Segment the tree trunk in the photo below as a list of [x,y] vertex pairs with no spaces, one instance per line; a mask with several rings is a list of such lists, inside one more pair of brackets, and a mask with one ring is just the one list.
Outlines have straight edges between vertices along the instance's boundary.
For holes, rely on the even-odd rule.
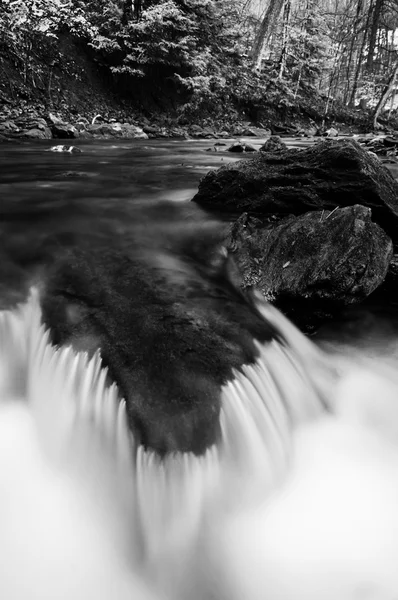
[[291,10],[290,0],[285,0],[285,3],[283,17],[283,30],[282,49],[280,58],[278,79],[280,80],[283,78],[283,74],[286,62],[288,43],[289,38],[288,35],[288,28],[290,17],[290,8]]
[[[357,5],[356,15],[353,28],[348,57],[347,68],[347,75],[346,82],[347,80],[346,88],[344,96],[344,103],[347,104],[349,98],[350,92],[350,83],[351,67],[353,60],[355,46],[357,42],[358,33],[358,29],[361,19],[361,15],[363,8],[363,0],[358,0]],[[354,79],[355,81],[355,74]]]
[[123,4],[121,21],[122,25],[127,25],[132,19],[133,13],[133,9],[132,0],[123,0]]
[[261,68],[261,63],[263,52],[275,27],[283,6],[285,0],[269,0],[269,4],[254,41],[253,47],[251,55],[253,67],[259,71]]
[[[373,62],[375,49],[380,19],[381,13],[385,0],[376,0],[372,14],[370,34],[368,51],[366,67],[368,71],[373,71]],[[369,10],[372,10],[372,4],[369,8]]]
[[373,121],[374,130],[378,128],[378,123],[377,123],[380,113],[384,107],[387,101],[390,94],[394,88],[398,72],[398,61],[397,61],[390,78],[387,84],[384,89],[381,97],[375,109]]

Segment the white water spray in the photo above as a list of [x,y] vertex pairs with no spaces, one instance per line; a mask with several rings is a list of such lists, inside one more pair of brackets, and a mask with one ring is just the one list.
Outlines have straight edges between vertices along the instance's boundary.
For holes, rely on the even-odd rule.
[[176,453],[163,460],[136,447],[127,426],[124,406],[115,386],[107,387],[99,357],[52,347],[42,324],[37,295],[33,293],[28,303],[14,312],[0,312],[0,597],[9,600],[39,599],[110,600],[114,598],[193,600],[319,600],[354,600],[364,598],[391,600],[398,595],[398,510],[397,378],[391,365],[378,370],[373,360],[331,356],[320,351],[274,308],[258,300],[258,310],[279,334],[277,339],[260,347],[256,364],[244,367],[222,391],[222,443],[202,457]]

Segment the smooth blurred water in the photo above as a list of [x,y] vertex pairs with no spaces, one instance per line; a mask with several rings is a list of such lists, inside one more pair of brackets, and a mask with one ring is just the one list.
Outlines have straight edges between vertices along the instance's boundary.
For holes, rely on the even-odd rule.
[[[257,363],[243,368],[222,391],[222,443],[202,457],[175,453],[164,460],[135,446],[127,431],[116,388],[107,390],[98,359],[51,347],[40,323],[40,310],[35,300],[15,312],[15,303],[24,299],[19,286],[39,257],[44,239],[52,234],[90,236],[109,223],[126,218],[125,206],[163,199],[187,201],[194,195],[199,179],[210,169],[246,156],[205,152],[215,141],[166,141],[80,143],[82,154],[47,153],[49,142],[0,146],[0,300],[8,296],[14,311],[0,313],[0,596],[6,600],[106,600],[134,598],[138,600],[319,600],[395,600],[398,593],[396,558],[398,554],[398,391],[395,345],[398,329],[390,327],[390,318],[369,317],[369,311],[330,328],[318,337],[328,350],[323,353],[270,305],[259,305],[264,319],[276,326],[277,339],[260,347]],[[308,141],[295,140],[291,142],[304,147]]]

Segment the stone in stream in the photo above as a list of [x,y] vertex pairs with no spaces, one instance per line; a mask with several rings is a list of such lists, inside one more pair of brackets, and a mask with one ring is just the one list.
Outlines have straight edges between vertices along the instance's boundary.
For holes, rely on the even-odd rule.
[[274,152],[259,152],[252,159],[226,165],[215,171],[211,171],[201,180],[198,192],[192,200],[208,210],[238,214],[247,212],[258,215],[275,215],[282,217],[290,214],[299,215],[311,210],[332,210],[337,207],[351,206],[357,204],[371,208],[373,220],[383,227],[393,238],[398,226],[398,184],[387,170],[382,166],[377,158],[372,156],[353,140],[327,140],[304,150],[279,148]]
[[377,288],[385,278],[393,252],[392,241],[378,225],[372,222],[370,209],[356,205],[332,211],[312,211],[298,217],[290,216],[265,226],[258,220],[251,219],[244,215],[236,221],[231,230],[230,247],[243,276],[243,287],[257,286],[269,300],[291,299],[330,301],[335,305],[344,305],[360,302]]
[[154,205],[125,206],[126,213],[118,221],[118,230],[104,235],[94,217],[89,235],[75,236],[58,242],[55,238],[47,254],[55,256],[52,267],[43,277],[42,307],[45,323],[51,328],[53,343],[91,352],[99,348],[105,365],[126,399],[130,424],[143,444],[161,454],[172,451],[191,451],[200,455],[218,439],[220,425],[219,418],[221,386],[233,377],[233,370],[253,361],[258,354],[255,340],[262,342],[272,338],[274,331],[263,320],[240,290],[240,279],[223,246],[226,235],[226,225],[207,219],[193,204],[162,203]]

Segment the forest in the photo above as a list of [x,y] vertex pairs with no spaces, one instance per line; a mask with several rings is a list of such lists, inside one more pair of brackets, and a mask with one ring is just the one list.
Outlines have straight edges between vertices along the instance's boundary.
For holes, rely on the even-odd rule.
[[149,118],[169,119],[182,126],[191,123],[216,123],[221,129],[228,123],[241,119],[266,127],[272,121],[283,123],[351,124],[362,130],[394,124],[398,106],[398,3],[392,0],[220,0],[2,0],[0,6],[0,101],[5,107],[35,104],[60,111],[84,114],[88,96],[94,111],[109,112],[109,106],[118,106]]

